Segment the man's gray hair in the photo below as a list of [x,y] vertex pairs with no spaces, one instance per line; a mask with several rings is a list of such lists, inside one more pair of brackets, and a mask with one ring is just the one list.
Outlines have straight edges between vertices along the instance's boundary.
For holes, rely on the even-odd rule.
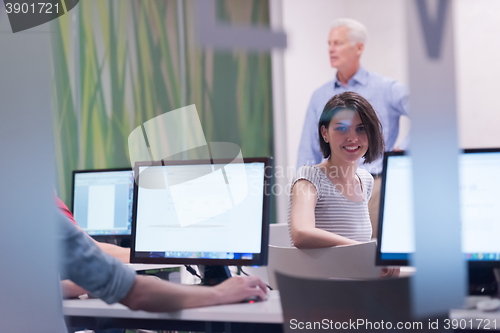
[[331,25],[331,29],[339,27],[347,27],[348,31],[347,35],[350,41],[354,44],[360,43],[365,44],[368,36],[367,30],[363,24],[355,20],[348,18],[340,18],[334,20]]

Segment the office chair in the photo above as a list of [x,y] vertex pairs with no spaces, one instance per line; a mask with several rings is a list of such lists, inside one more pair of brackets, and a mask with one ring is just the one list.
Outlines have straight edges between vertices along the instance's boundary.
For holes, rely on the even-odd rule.
[[380,277],[381,273],[381,268],[375,266],[376,242],[371,240],[371,242],[359,244],[316,249],[299,249],[292,247],[281,247],[269,245],[269,257],[267,269],[267,273],[269,284],[275,290],[278,286],[273,272],[278,271],[295,276],[318,278],[346,278],[367,279]]
[[[276,276],[279,287],[284,320],[284,332],[325,332],[325,330],[356,331],[364,331],[385,332],[388,327],[396,331],[398,322],[411,322],[411,313],[409,293],[409,278],[395,278],[368,280],[347,280],[295,277],[277,272]],[[299,323],[312,323],[309,329]],[[383,319],[385,326],[380,326]]]
[[284,247],[292,247],[291,243],[289,229],[288,224],[271,224],[270,226],[269,239],[269,245]]

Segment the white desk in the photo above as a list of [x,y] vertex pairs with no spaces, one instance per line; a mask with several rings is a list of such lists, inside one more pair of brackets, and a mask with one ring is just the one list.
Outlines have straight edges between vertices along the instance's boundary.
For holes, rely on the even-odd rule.
[[[70,326],[81,326],[98,329],[114,327],[119,328],[171,329],[213,332],[223,331],[230,332],[282,332],[283,315],[278,291],[270,291],[268,301],[251,304],[241,304],[223,305],[191,309],[168,313],[153,313],[142,311],[133,311],[120,304],[108,305],[99,299],[75,300],[63,300],[63,311],[68,320]],[[459,320],[454,324],[471,329],[485,328],[485,318],[490,321],[490,330],[500,330],[500,311],[490,312],[484,312],[476,310],[452,309],[448,318]]]
[[80,326],[97,329],[114,327],[119,328],[131,328],[185,330],[217,331],[252,332],[282,332],[283,317],[278,291],[270,291],[268,300],[264,302],[215,306],[191,309],[168,313],[153,313],[142,311],[133,311],[120,304],[108,305],[99,299],[73,300],[63,300],[63,313],[67,317],[68,325],[73,327]]

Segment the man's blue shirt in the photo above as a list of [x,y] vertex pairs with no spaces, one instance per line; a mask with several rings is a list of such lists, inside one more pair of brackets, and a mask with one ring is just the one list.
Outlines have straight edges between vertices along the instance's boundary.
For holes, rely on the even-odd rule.
[[[406,88],[398,82],[390,78],[382,76],[376,73],[367,71],[362,66],[348,82],[347,86],[343,86],[337,78],[327,83],[316,90],[312,96],[307,111],[300,143],[298,156],[297,169],[302,165],[317,164],[321,162],[323,158],[320,149],[319,142],[318,125],[321,114],[325,105],[333,96],[343,92],[350,91],[356,92],[365,98],[372,106],[376,112],[382,125],[386,151],[393,150],[399,131],[399,118],[403,115],[408,115],[408,94]],[[382,170],[382,156],[371,164],[364,164],[359,166],[366,169],[373,174],[379,174]]]
[[127,295],[135,281],[136,274],[134,270],[126,266],[117,259],[110,256],[102,251],[93,241],[74,225],[71,222],[67,217],[58,212],[59,240],[62,246],[61,263],[61,278],[71,280],[86,290],[110,304],[118,302]]

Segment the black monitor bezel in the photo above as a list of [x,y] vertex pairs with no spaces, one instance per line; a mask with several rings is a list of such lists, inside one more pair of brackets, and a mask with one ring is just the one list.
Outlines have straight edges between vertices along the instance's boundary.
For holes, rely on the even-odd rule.
[[[133,168],[109,168],[105,169],[98,169],[76,170],[72,170],[72,185],[71,208],[71,212],[74,212],[75,188],[75,179],[77,174],[88,173],[94,173],[128,171],[133,171]],[[96,235],[87,234],[92,238],[97,241],[102,242],[112,242],[115,240],[120,241],[126,240],[130,240],[131,236],[131,230],[129,233],[123,234]]]
[[380,193],[379,216],[378,222],[377,237],[376,257],[375,264],[378,266],[408,266],[410,260],[406,259],[382,259],[381,256],[382,255],[381,248],[382,241],[383,221],[384,212],[386,179],[387,171],[387,164],[389,156],[402,156],[406,155],[405,151],[393,151],[389,152],[385,152],[383,159],[383,169],[381,177],[382,180]]
[[267,266],[268,258],[269,225],[270,219],[270,207],[272,171],[272,157],[256,157],[254,158],[242,158],[243,163],[264,163],[264,184],[263,189],[264,193],[263,198],[261,246],[260,253],[250,260],[246,259],[217,259],[195,258],[159,258],[137,257],[135,249],[137,208],[138,188],[139,167],[144,166],[186,165],[209,164],[227,164],[236,160],[233,159],[219,159],[212,161],[204,159],[196,160],[179,160],[175,161],[165,160],[160,161],[136,162],[134,168],[134,175],[136,175],[134,186],[134,197],[132,217],[132,229],[131,240],[130,263],[161,264],[203,265],[242,266]]
[[[382,239],[383,221],[385,190],[385,182],[387,170],[388,157],[395,156],[407,155],[406,151],[393,151],[391,152],[385,152],[383,160],[382,184],[381,188],[380,197],[379,221],[378,228],[377,240],[376,257],[375,262],[377,266],[409,266],[411,259],[381,259],[382,254],[381,249]],[[468,264],[468,268],[491,268],[500,267],[500,261],[492,260],[468,260],[464,259]],[[500,148],[476,148],[474,149],[466,149],[460,150],[460,153],[466,154],[481,153],[496,153],[500,152]],[[412,256],[408,253],[408,257]]]

